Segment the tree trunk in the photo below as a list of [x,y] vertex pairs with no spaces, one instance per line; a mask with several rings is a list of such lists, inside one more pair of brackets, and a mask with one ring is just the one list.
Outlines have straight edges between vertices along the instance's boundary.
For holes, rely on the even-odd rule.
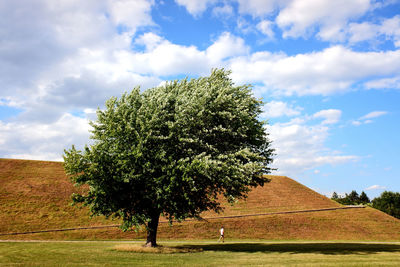
[[160,215],[161,214],[157,213],[153,215],[152,215],[151,219],[148,223],[147,230],[147,240],[145,246],[146,247],[156,247],[157,245],[156,241],[157,231],[159,220]]

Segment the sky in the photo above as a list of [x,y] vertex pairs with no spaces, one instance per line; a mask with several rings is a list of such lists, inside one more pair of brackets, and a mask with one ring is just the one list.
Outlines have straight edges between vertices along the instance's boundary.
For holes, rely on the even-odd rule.
[[62,161],[63,151],[74,144],[79,148],[89,143],[90,129],[87,121],[96,119],[95,110],[104,108],[104,101],[113,96],[117,97],[139,85],[143,90],[157,86],[168,80],[206,76],[215,68],[224,68],[231,71],[231,79],[238,85],[251,84],[255,96],[265,102],[260,119],[269,121],[266,128],[275,151],[273,174],[288,176],[325,195],[365,191],[370,198],[378,197],[384,190],[400,192],[399,136],[400,122],[400,1],[355,0],[126,0],[0,0],[0,158],[11,158]]

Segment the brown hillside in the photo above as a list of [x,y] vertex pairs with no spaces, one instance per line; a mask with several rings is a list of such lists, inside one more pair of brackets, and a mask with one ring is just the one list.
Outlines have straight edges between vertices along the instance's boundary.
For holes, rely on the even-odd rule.
[[[301,184],[287,177],[279,176],[267,176],[271,180],[262,187],[255,187],[250,193],[248,198],[244,201],[240,201],[232,206],[228,204],[224,204],[225,210],[223,216],[231,215],[254,214],[285,211],[292,211],[309,209],[328,208],[341,207],[338,203],[331,200],[313,191]],[[209,213],[204,216],[220,216],[213,213]]]
[[[164,223],[160,223],[159,238],[186,239],[210,239],[218,237],[218,230],[222,223],[225,227],[227,239],[306,240],[400,240],[400,221],[372,208],[341,210],[334,210],[318,212],[283,214],[276,214],[261,216],[219,219],[215,217],[222,216],[268,213],[274,212],[341,207],[340,205],[289,178],[280,176],[269,176],[271,182],[262,187],[255,188],[249,195],[248,200],[240,201],[233,206],[225,205],[225,210],[223,214],[205,213],[206,218],[214,217],[206,221],[191,221],[180,223],[176,223],[171,227]],[[101,217],[90,218],[87,209],[81,209],[70,206],[70,196],[75,189],[67,178],[60,162],[52,162],[0,159],[0,234],[5,233],[43,230],[118,224],[118,221],[107,220]],[[144,236],[143,232],[136,232],[123,233],[117,228],[108,228],[92,230],[80,230],[21,235],[0,235],[0,239],[129,239],[140,238]]]

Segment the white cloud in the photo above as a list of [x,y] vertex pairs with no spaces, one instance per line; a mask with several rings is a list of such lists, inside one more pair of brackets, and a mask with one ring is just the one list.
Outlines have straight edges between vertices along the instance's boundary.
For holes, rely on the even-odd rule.
[[[270,38],[275,35],[271,27],[273,21],[280,27],[284,38],[307,38],[315,34],[324,41],[341,42],[348,42],[352,44],[364,41],[370,41],[382,34],[385,38],[394,42],[395,46],[400,47],[400,16],[398,15],[390,19],[385,19],[379,24],[364,21],[362,22],[356,22],[356,20],[371,11],[393,4],[393,1],[386,1],[382,3],[369,0],[285,0],[281,1],[275,0],[236,0],[238,3],[238,10],[239,14],[244,15],[249,14],[255,19],[262,19],[256,27]],[[265,23],[263,19],[267,18],[272,19],[270,23]],[[243,29],[243,23],[241,25]]]
[[371,112],[361,117],[360,120],[370,119],[379,117],[387,114],[389,112],[385,111],[374,111],[372,112]]
[[249,47],[246,46],[244,40],[241,38],[234,36],[228,32],[224,32],[224,33],[220,35],[218,39],[211,45],[206,49],[206,54],[210,61],[218,63],[225,59],[236,56],[245,55],[249,52]]
[[109,10],[111,17],[112,21],[117,25],[122,25],[126,26],[129,30],[130,34],[134,34],[137,28],[142,25],[152,25],[153,23],[150,13],[152,5],[154,5],[154,0],[108,0]]
[[385,186],[377,185],[373,185],[367,188],[364,189],[366,190],[383,190],[387,188]]
[[323,118],[322,124],[333,124],[337,123],[340,119],[342,112],[339,110],[333,109],[329,109],[327,110],[322,110],[318,112],[313,115],[313,118]]
[[256,27],[249,21],[246,18],[242,17],[238,17],[237,20],[237,27],[240,32],[247,35],[248,34],[252,33],[256,33],[257,31]]
[[273,142],[272,144],[276,151],[277,156],[274,161],[273,166],[278,169],[277,174],[281,174],[288,175],[292,177],[297,177],[307,170],[314,169],[325,164],[334,165],[341,164],[357,160],[359,157],[352,155],[341,155],[336,151],[331,151],[326,148],[324,144],[329,132],[329,128],[323,124],[309,125],[305,124],[302,120],[295,119],[288,123],[277,123],[269,126],[270,138]]
[[142,75],[159,76],[175,75],[183,73],[190,76],[195,75],[208,74],[211,68],[224,66],[228,60],[235,57],[248,54],[249,49],[242,38],[237,37],[227,32],[223,32],[214,43],[204,50],[200,50],[194,46],[186,46],[174,44],[163,38],[153,33],[147,33],[137,38],[135,43],[144,45],[146,48],[146,52],[125,51],[125,50],[114,52],[118,66],[133,73],[138,73]]
[[348,27],[348,31],[350,36],[349,38],[349,42],[351,43],[355,43],[364,41],[371,40],[377,37],[378,33],[379,30],[377,25],[372,24],[368,22],[364,22],[362,23],[350,23]]
[[[50,123],[56,121],[65,112],[97,107],[102,105],[106,99],[113,95],[118,96],[124,91],[129,90],[135,86],[140,85],[144,88],[152,87],[161,83],[159,76],[181,74],[192,75],[207,74],[211,68],[221,66],[223,61],[235,56],[248,54],[248,49],[243,40],[229,33],[223,33],[207,50],[200,50],[194,46],[188,46],[176,45],[153,33],[147,33],[137,38],[134,43],[146,46],[146,51],[142,52],[131,50],[131,38],[125,34],[119,35],[115,31],[114,35],[99,36],[99,42],[105,42],[103,46],[87,44],[76,44],[75,49],[65,51],[68,57],[54,58],[52,64],[40,64],[30,72],[31,65],[18,64],[19,71],[14,80],[5,79],[0,82],[5,89],[1,93],[2,105],[14,106],[25,110],[17,118],[21,121],[30,121]],[[36,73],[36,77],[28,75],[21,77],[20,72],[25,74],[24,67],[28,68],[30,73]],[[2,62],[0,66],[0,72],[8,69],[7,62]],[[11,57],[12,55],[0,53],[0,57]],[[29,53],[41,53],[40,48]],[[2,77],[11,77],[1,72]],[[14,58],[9,61],[14,63]],[[109,39],[107,43],[104,39]]]
[[400,47],[400,15],[398,15],[394,17],[393,18],[384,20],[379,30],[380,33],[385,35],[387,39],[392,39],[396,47]]
[[232,6],[225,3],[223,6],[218,6],[213,8],[213,12],[214,16],[219,17],[228,17],[233,16],[234,12],[233,8]]
[[[129,51],[131,42],[130,34],[118,34],[116,23],[122,24],[129,28],[130,32],[135,32],[136,27],[152,25],[150,14],[151,1],[138,0],[134,1],[59,1],[55,5],[53,1],[38,0],[36,1],[14,1],[8,2],[0,8],[0,23],[2,42],[0,42],[0,76],[1,98],[5,96],[13,103],[19,107],[28,110],[42,106],[48,107],[53,105],[43,101],[53,99],[56,94],[65,103],[70,103],[68,107],[75,106],[74,95],[83,94],[78,91],[84,88],[88,97],[76,100],[82,102],[93,103],[92,99],[100,100],[100,96],[114,94],[114,89],[118,93],[144,80],[140,75],[130,73],[127,69],[121,69],[120,65],[115,56],[116,51]],[[133,9],[142,15],[128,18],[124,12]],[[75,83],[76,87],[69,87],[61,97],[60,93],[71,80]],[[67,106],[60,106],[58,102],[52,109],[59,108],[61,113]],[[48,116],[48,113],[42,113],[41,117]],[[122,85],[126,88],[112,87]],[[101,104],[106,99],[101,98]],[[159,82],[156,77],[154,83]]]
[[[13,106],[24,110],[18,119],[26,121],[33,120],[37,122],[42,121],[47,123],[57,120],[64,112],[96,107],[103,104],[106,99],[113,95],[117,96],[137,85],[147,88],[158,85],[162,80],[158,76],[182,74],[191,75],[207,74],[212,67],[220,67],[224,60],[240,55],[246,55],[249,50],[243,39],[224,32],[207,50],[200,50],[194,46],[176,45],[153,33],[147,33],[135,39],[135,43],[146,46],[146,51],[142,52],[132,50],[130,33],[117,33],[116,23],[126,23],[132,33],[134,26],[147,25],[153,23],[148,20],[138,19],[136,24],[132,21],[125,21],[124,12],[117,11],[124,7],[131,8],[132,1],[124,1],[109,3],[101,2],[95,9],[90,9],[90,5],[75,6],[73,2],[66,2],[68,6],[65,11],[60,7],[51,10],[49,2],[39,1],[43,4],[35,10],[41,16],[34,16],[29,25],[18,25],[21,17],[10,17],[2,10],[4,16],[0,16],[0,25],[4,25],[2,34],[4,41],[0,43],[0,85],[2,89],[0,97],[2,105]],[[139,1],[137,8],[147,15],[152,2]],[[21,16],[33,16],[28,5],[21,9]],[[112,7],[113,14],[109,19],[102,14]],[[76,26],[76,32],[70,31],[69,22]],[[32,32],[45,32],[43,36],[28,34]],[[20,36],[11,33],[14,31],[27,33]],[[86,36],[87,31],[97,33]],[[88,27],[77,27],[80,23]],[[41,45],[30,45],[30,41]],[[8,26],[16,24],[14,28]],[[68,33],[68,38],[63,34]]]
[[272,101],[267,103],[263,106],[263,110],[264,112],[263,117],[270,118],[275,118],[284,116],[288,116],[288,117],[300,115],[300,112],[301,108],[297,107],[293,107],[284,102],[278,101]]
[[164,76],[184,73],[188,75],[195,75],[207,73],[209,72],[210,68],[209,62],[205,51],[200,51],[196,46],[186,46],[174,44],[164,39],[162,39],[152,43],[147,43],[148,50],[144,52],[120,51],[115,52],[115,55],[120,66],[132,73],[138,73],[142,75],[149,75]]
[[356,18],[366,13],[371,7],[370,0],[337,0],[333,1],[329,0],[292,0],[287,6],[282,9],[276,19],[277,24],[283,29],[283,37],[304,37],[318,29],[318,34],[321,39],[335,41],[342,40],[344,36],[344,32],[343,31],[349,20]]
[[176,3],[182,6],[184,6],[189,13],[194,16],[197,16],[204,12],[207,8],[207,7],[216,2],[216,0],[175,0]]
[[391,40],[396,47],[400,47],[400,14],[392,18],[387,18],[383,20],[380,24],[375,24],[368,22],[357,23],[353,23],[349,24],[348,32],[349,38],[349,43],[355,43],[365,41],[370,41],[375,42],[378,37],[383,36],[387,40]]
[[10,158],[29,159],[52,160],[61,160],[64,149],[71,144],[76,144],[78,148],[83,148],[83,145],[88,141],[90,127],[88,123],[87,119],[73,116],[69,114],[63,114],[57,121],[50,123],[38,123],[34,122],[28,123],[18,123],[20,122],[4,123],[0,122],[0,144],[2,153],[2,157]]
[[352,85],[360,80],[368,78],[372,75],[376,77],[383,76],[391,76],[399,73],[400,67],[400,50],[381,52],[356,52],[342,46],[334,46],[318,52],[314,52],[289,56],[282,53],[275,54],[267,52],[260,52],[254,53],[247,57],[239,57],[231,60],[230,67],[233,72],[232,76],[235,81],[243,83],[262,83],[267,90],[286,95],[327,95],[351,90]]
[[365,84],[366,88],[369,89],[400,89],[400,77],[395,77],[393,78],[386,78],[373,80],[366,83]]
[[271,21],[265,20],[263,20],[257,24],[257,29],[262,33],[268,37],[269,39],[273,39],[274,37],[274,32],[272,28],[273,24]]
[[[321,173],[318,168],[324,165],[337,165],[356,161],[360,158],[355,155],[347,155],[337,150],[332,150],[325,145],[331,129],[331,125],[338,122],[341,116],[342,111],[335,109],[320,110],[311,116],[306,115],[294,118],[285,123],[276,123],[268,126],[267,130],[270,134],[270,138],[272,141],[272,145],[276,150],[276,156],[272,166],[278,169],[277,174],[288,175],[295,178],[302,174],[308,170],[314,170],[315,175]],[[268,114],[273,118],[273,107],[277,107],[276,116],[293,115],[299,115],[300,108],[296,108],[288,107],[286,103],[272,101],[270,105],[265,109],[271,110]],[[323,120],[319,122],[314,120],[321,117]]]
[[239,5],[239,13],[242,14],[249,14],[253,16],[254,17],[263,17],[270,14],[276,10],[279,6],[284,4],[290,1],[284,0],[251,0],[237,0],[237,1]]
[[[62,151],[59,139],[64,144],[80,144],[88,139],[86,119],[70,115],[75,111],[85,118],[93,115],[93,110],[111,96],[116,96],[138,84],[146,88],[161,84],[161,76],[186,74],[190,76],[208,74],[212,67],[225,67],[233,70],[232,77],[238,84],[253,83],[261,90],[283,95],[327,95],[350,90],[353,85],[373,74],[376,80],[368,82],[367,86],[373,83],[399,83],[394,77],[400,77],[400,51],[374,52],[356,52],[342,46],[333,46],[322,51],[293,55],[263,51],[253,53],[243,39],[228,32],[223,33],[207,48],[201,49],[193,45],[178,45],[150,31],[140,36],[134,36],[140,27],[154,26],[151,16],[151,10],[156,1],[135,0],[103,1],[89,0],[85,1],[71,0],[65,1],[36,0],[32,1],[9,1],[0,8],[0,27],[1,31],[0,54],[0,104],[25,109],[16,121],[5,123],[0,121],[1,156],[58,159]],[[277,166],[283,171],[298,172],[324,164],[348,162],[356,157],[345,155],[338,155],[323,147],[331,124],[340,120],[340,111],[330,110],[313,115],[324,120],[319,125],[305,125],[306,119],[298,117],[287,124],[275,124],[271,126],[274,143],[278,150]],[[269,15],[282,6],[281,15],[295,14],[295,1],[254,1],[238,1],[240,14],[251,14],[258,23],[258,30],[273,38],[272,24]],[[312,10],[307,10],[310,20],[295,19],[285,26],[285,33],[306,31],[319,22],[326,31],[331,24],[327,19],[316,16]],[[266,117],[299,116],[302,109],[281,101],[274,101],[266,105]],[[187,1],[179,0],[180,4],[185,6],[191,14],[197,16],[213,5],[215,1]],[[381,23],[380,31],[395,40],[397,18]],[[358,12],[338,10],[339,14],[332,18],[332,22],[349,20]],[[214,12],[227,15],[232,11],[228,1],[223,6],[215,7]],[[144,45],[144,51],[133,50],[132,44]],[[361,121],[366,124],[372,118],[366,118]]]
[[352,124],[355,126],[359,126],[363,124],[368,124],[373,122],[374,121],[370,119],[372,119],[377,118],[385,115],[389,113],[386,111],[373,111],[359,118],[358,120],[352,121]]
[[[271,39],[275,34],[271,26],[275,24],[282,30],[283,38],[296,38],[300,37],[307,38],[315,34],[321,39],[325,41],[338,42],[348,42],[352,44],[364,41],[370,41],[375,39],[379,36],[384,36],[385,38],[394,42],[395,46],[400,47],[400,16],[398,15],[389,19],[384,19],[381,23],[377,24],[365,21],[357,23],[357,19],[363,16],[369,12],[394,3],[392,2],[379,3],[369,0],[337,0],[333,1],[329,0],[231,0],[238,3],[238,15],[251,15],[254,21],[261,19],[256,26],[257,29]],[[232,16],[235,11],[229,2],[214,0],[175,0],[176,3],[185,7],[190,14],[196,17],[200,15],[209,7],[213,7],[213,14],[218,17]],[[238,23],[238,28],[244,33],[248,33],[254,30],[253,25],[251,25],[244,20],[243,16],[239,16]]]
[[[39,159],[46,160],[60,160],[64,147],[73,144],[80,146],[88,141],[88,126],[86,118],[93,118],[93,110],[104,103],[111,95],[119,96],[122,91],[129,90],[134,86],[141,84],[144,88],[157,85],[161,80],[154,76],[132,73],[117,55],[124,52],[131,53],[131,36],[138,27],[153,25],[150,15],[151,1],[56,1],[37,0],[35,1],[10,1],[0,7],[0,26],[1,30],[0,55],[0,99],[8,106],[13,106],[23,110],[19,115],[6,123],[0,120],[0,145],[1,157]],[[127,33],[118,32],[117,26],[126,27]],[[76,112],[79,116],[74,116],[70,114]],[[127,11],[134,16],[128,17]]]
[[154,33],[150,32],[149,32],[142,35],[135,39],[135,43],[140,45],[144,45],[145,46],[147,51],[153,50],[164,41],[162,37]]

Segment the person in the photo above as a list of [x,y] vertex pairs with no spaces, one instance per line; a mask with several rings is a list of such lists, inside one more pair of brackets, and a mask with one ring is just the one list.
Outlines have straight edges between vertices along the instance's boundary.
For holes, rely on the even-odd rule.
[[220,237],[218,241],[219,243],[222,239],[223,244],[224,242],[224,227],[222,226],[220,230]]

